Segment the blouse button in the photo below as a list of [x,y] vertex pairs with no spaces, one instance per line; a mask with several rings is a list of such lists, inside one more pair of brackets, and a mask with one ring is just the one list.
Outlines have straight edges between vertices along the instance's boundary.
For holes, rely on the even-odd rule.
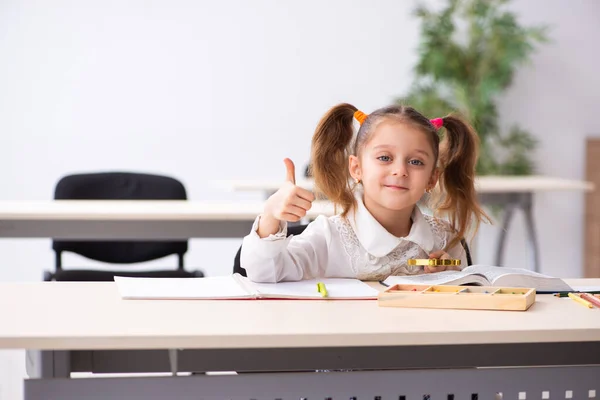
[[377,262],[377,257],[374,256],[370,254],[369,253],[368,258],[369,262],[373,264]]

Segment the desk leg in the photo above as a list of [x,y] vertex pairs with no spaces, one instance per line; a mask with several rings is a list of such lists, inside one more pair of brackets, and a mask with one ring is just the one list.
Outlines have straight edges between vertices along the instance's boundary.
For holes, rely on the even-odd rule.
[[512,219],[516,205],[515,203],[510,203],[505,206],[504,212],[503,219],[499,236],[497,245],[495,261],[495,265],[500,266],[502,265],[507,232],[509,228],[511,219]]
[[480,197],[482,203],[490,205],[502,205],[504,209],[504,214],[499,238],[496,249],[495,264],[501,266],[503,262],[503,257],[507,233],[516,208],[520,209],[524,212],[525,221],[528,237],[528,245],[531,256],[531,264],[534,271],[539,272],[539,251],[533,215],[533,193],[500,193],[498,194],[486,194]]
[[26,369],[27,375],[31,378],[69,378],[71,372],[70,351],[54,351],[26,350]]
[[533,214],[533,203],[532,194],[528,194],[527,196],[523,196],[522,207],[524,212],[525,218],[526,227],[528,232],[528,239],[530,252],[531,262],[533,266],[535,272],[539,272],[539,251],[535,229]]
[[178,368],[178,349],[170,349],[168,350],[169,354],[169,361],[171,373],[173,376],[177,376]]

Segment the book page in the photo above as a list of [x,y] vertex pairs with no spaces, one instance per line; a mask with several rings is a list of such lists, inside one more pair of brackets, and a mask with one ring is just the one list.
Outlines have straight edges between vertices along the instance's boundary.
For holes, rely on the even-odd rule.
[[529,287],[534,288],[539,292],[544,291],[566,291],[571,290],[570,286],[560,279],[552,276],[539,273],[525,269],[503,267],[482,265],[473,265],[462,270],[483,275],[495,286]]
[[576,285],[578,286],[573,285],[572,288],[574,291],[583,292],[600,292],[600,286],[584,286]]
[[384,284],[390,286],[398,284],[405,285],[411,285],[415,284],[420,285],[432,285],[455,284],[459,285],[464,284],[471,284],[490,285],[483,276],[471,274],[473,273],[462,271],[443,271],[435,273],[415,275],[405,276],[391,276],[383,281]]
[[526,275],[534,277],[545,278],[554,278],[554,277],[547,275],[524,269],[512,268],[495,266],[481,265],[473,265],[463,269],[464,272],[477,273],[483,275],[491,282],[493,282],[500,277],[506,275],[511,274]]
[[123,299],[224,299],[251,298],[253,296],[237,283],[233,276],[204,277],[200,278],[156,278],[134,277],[123,277],[115,276],[115,280],[120,294]]
[[307,299],[321,299],[323,298],[317,290],[317,283],[322,282],[326,287],[328,294],[327,299],[373,299],[377,298],[378,290],[359,280],[346,278],[323,278],[290,282],[268,283],[257,283],[251,282],[250,285],[257,291],[259,298],[284,298]]

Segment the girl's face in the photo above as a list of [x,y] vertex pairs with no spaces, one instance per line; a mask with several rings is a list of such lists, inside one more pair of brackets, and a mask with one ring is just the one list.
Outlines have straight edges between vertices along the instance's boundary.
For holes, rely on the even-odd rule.
[[363,147],[360,157],[350,156],[349,164],[351,176],[363,182],[365,204],[369,204],[392,211],[399,211],[416,204],[427,189],[435,186],[438,176],[432,146],[425,133],[414,125],[388,119],[383,121],[376,126],[372,136]]

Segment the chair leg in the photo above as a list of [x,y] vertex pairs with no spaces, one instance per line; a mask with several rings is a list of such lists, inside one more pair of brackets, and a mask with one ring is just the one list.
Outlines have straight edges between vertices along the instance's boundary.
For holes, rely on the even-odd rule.
[[62,252],[60,251],[56,251],[55,254],[55,267],[57,271],[61,269],[62,267]]

